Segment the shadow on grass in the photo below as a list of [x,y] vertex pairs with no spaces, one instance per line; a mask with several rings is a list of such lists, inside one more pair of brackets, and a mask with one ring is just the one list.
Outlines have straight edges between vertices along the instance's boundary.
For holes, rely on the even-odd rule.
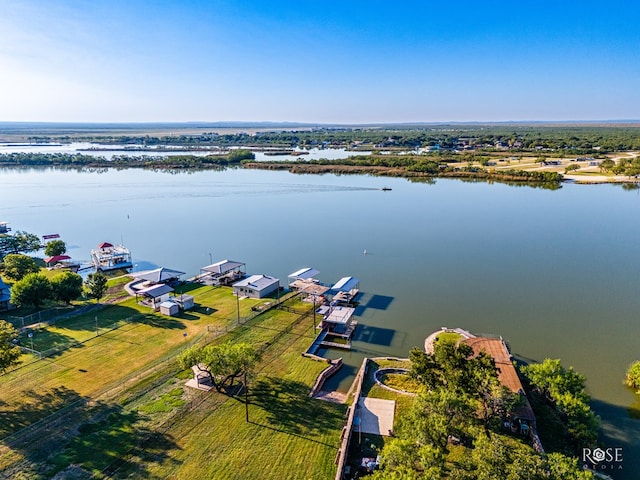
[[[81,348],[84,346],[82,342],[92,337],[88,332],[85,338],[76,338],[72,336],[45,328],[40,329],[31,329],[20,334],[21,345],[30,349],[33,347],[43,357],[51,358],[59,355],[66,350],[73,348]],[[30,333],[31,337],[28,336]]]
[[301,437],[313,442],[325,444],[313,438],[319,435],[338,430],[343,423],[344,407],[308,397],[309,387],[301,382],[278,378],[268,377],[259,379],[250,391],[250,403],[259,406],[267,415],[268,425],[261,425],[273,430]]
[[53,456],[50,460],[55,466],[53,473],[57,473],[71,465],[80,465],[85,469],[95,473],[102,472],[106,475],[119,477],[121,473],[133,474],[137,478],[146,477],[150,465],[174,462],[167,453],[179,448],[172,438],[160,432],[152,430],[142,424],[141,418],[137,412],[127,412],[117,405],[101,405],[101,420],[81,424],[77,429],[78,434],[65,445],[64,449]]
[[74,404],[82,405],[86,404],[87,399],[81,396],[73,390],[63,387],[57,387],[43,393],[37,393],[32,390],[21,393],[20,399],[11,401],[5,401],[0,404],[0,437],[4,438],[15,433],[24,428],[27,427],[61,409],[66,406]]
[[137,412],[126,412],[120,405],[102,402],[92,402],[71,390],[60,388],[43,395],[38,395],[28,392],[23,402],[12,412],[2,412],[1,424],[3,431],[13,430],[14,435],[6,438],[3,443],[20,454],[19,464],[4,464],[0,471],[0,478],[11,478],[13,469],[21,469],[27,465],[35,478],[66,478],[70,471],[84,469],[84,475],[76,478],[86,478],[87,472],[101,478],[105,475],[110,478],[117,472],[132,472],[132,478],[149,478],[148,471],[153,464],[165,464],[173,462],[168,453],[179,448],[172,438],[161,432],[155,431],[144,424],[143,419]]

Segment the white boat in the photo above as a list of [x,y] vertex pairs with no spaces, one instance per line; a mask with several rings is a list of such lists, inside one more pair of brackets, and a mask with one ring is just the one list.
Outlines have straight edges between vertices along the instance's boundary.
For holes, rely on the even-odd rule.
[[98,245],[98,248],[91,251],[91,260],[94,267],[97,271],[106,271],[118,269],[128,269],[133,267],[132,260],[130,251],[125,247],[121,245],[113,245],[107,242],[104,242]]

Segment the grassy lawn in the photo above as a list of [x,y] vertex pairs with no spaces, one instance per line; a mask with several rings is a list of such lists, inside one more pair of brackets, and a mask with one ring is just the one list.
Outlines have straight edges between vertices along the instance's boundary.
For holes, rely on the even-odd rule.
[[[249,478],[272,479],[331,479],[335,472],[333,461],[337,452],[346,407],[309,398],[308,394],[315,377],[326,365],[300,356],[300,352],[307,347],[311,337],[304,322],[288,333],[274,338],[265,354],[259,373],[250,383],[249,423],[245,421],[245,408],[242,398],[231,398],[212,392],[204,403],[175,422],[164,434],[176,443],[159,459],[151,459],[143,455],[133,459],[118,473],[118,477],[132,474],[135,478],[143,472],[149,478],[173,478],[244,479]],[[268,341],[269,333],[262,330],[262,339]],[[156,445],[152,442],[150,450],[157,450]]]
[[455,344],[460,340],[463,338],[460,334],[453,332],[449,332],[445,331],[443,332],[438,334],[435,341],[444,342]]
[[[61,321],[48,328],[33,332],[34,347],[38,350],[46,350],[56,346],[69,348],[52,357],[31,363],[33,356],[23,355],[25,366],[0,377],[0,402],[3,406],[3,415],[16,415],[14,421],[0,421],[0,436],[5,436],[47,415],[57,406],[68,403],[60,392],[73,392],[74,397],[90,397],[136,371],[167,357],[173,356],[190,342],[207,336],[211,328],[224,332],[236,323],[236,300],[229,289],[200,287],[192,291],[196,298],[197,308],[171,318],[152,313],[149,308],[137,305],[134,299]],[[246,299],[240,301],[240,315],[248,315],[258,300]],[[30,347],[30,339],[23,334],[22,344]],[[101,335],[95,337],[97,317]],[[105,331],[118,323],[120,328]]]
[[[1,435],[5,437],[68,405],[75,405],[77,410],[62,423],[49,425],[37,442],[4,444],[0,449],[0,478],[13,478],[18,471],[27,478],[47,478],[59,472],[64,477],[88,478],[104,471],[114,478],[331,478],[335,473],[334,459],[337,452],[346,407],[311,399],[307,395],[317,375],[327,365],[300,356],[312,339],[311,324],[296,313],[274,310],[236,326],[237,302],[228,289],[198,287],[188,292],[195,295],[198,306],[181,317],[168,318],[152,314],[131,300],[62,322],[33,337],[45,347],[66,336],[79,343],[55,357],[36,362],[0,377]],[[191,391],[183,386],[187,372],[180,372],[172,358],[195,338],[210,341],[234,340],[251,342],[263,350],[263,359],[250,383],[250,423],[245,421],[244,397],[235,398],[214,392]],[[100,324],[133,317],[121,327],[79,344],[80,336],[94,330],[96,314]],[[265,301],[244,299],[239,301],[241,317],[250,316],[252,306]],[[293,299],[288,305],[299,311],[311,308]],[[162,371],[148,370],[149,365],[159,363],[164,367]],[[109,388],[121,385],[114,395],[103,395]]]

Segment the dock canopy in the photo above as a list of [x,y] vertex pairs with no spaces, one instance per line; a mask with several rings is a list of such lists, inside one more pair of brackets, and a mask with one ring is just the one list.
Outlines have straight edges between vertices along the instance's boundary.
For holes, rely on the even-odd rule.
[[165,283],[170,282],[176,280],[185,273],[178,271],[162,267],[157,269],[134,273],[132,276],[137,279],[157,283]]
[[306,280],[310,279],[314,277],[320,273],[319,271],[310,267],[306,267],[299,270],[288,275],[289,281],[301,280]]
[[245,266],[245,263],[225,259],[221,261],[205,267],[201,268],[201,271],[222,275],[228,272],[233,271]]
[[66,255],[55,255],[57,256],[53,256],[44,258],[44,262],[47,264],[56,263],[67,260],[71,260],[71,257]]
[[355,308],[343,306],[333,306],[325,308],[323,321],[328,323],[335,324],[339,324],[345,326],[349,323],[351,319],[355,312]]
[[359,285],[359,281],[357,278],[348,276],[350,277],[345,277],[341,278],[338,282],[331,287],[331,291],[342,292],[349,292],[354,289],[357,289]]

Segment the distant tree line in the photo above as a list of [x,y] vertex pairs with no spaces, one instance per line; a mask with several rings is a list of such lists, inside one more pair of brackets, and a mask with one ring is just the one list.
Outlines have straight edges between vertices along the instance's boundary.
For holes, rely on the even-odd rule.
[[171,155],[158,157],[146,155],[135,156],[123,155],[114,156],[111,161],[101,156],[93,156],[84,154],[44,153],[33,153],[29,152],[0,154],[0,166],[17,166],[21,167],[36,166],[58,167],[133,168],[168,169],[179,168],[204,169],[239,165],[244,161],[255,159],[255,155],[250,151],[242,149],[236,149],[225,155],[209,155],[205,156],[187,155]]
[[533,151],[541,149],[555,151],[571,151],[577,154],[602,153],[640,149],[640,127],[620,125],[550,125],[448,125],[444,124],[364,128],[352,127],[320,128],[309,130],[267,131],[253,134],[243,133],[220,134],[212,132],[193,135],[165,136],[133,135],[47,136],[31,136],[30,141],[39,142],[62,141],[83,141],[110,144],[141,145],[150,146],[165,145],[188,146],[262,146],[295,147],[334,146],[345,147],[360,144],[382,148],[395,147],[407,149],[431,147],[446,150],[452,150],[464,146],[475,149],[508,149],[514,151]]

